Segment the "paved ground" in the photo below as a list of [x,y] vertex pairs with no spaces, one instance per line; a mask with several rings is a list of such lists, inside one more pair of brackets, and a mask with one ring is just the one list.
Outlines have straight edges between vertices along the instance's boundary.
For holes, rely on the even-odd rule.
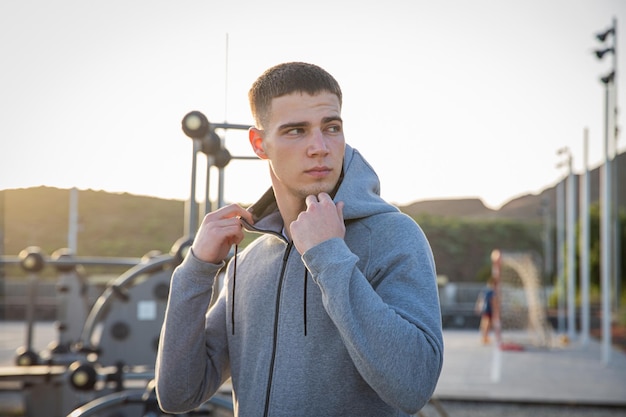
[[440,408],[443,412],[437,410],[430,404],[422,410],[418,416],[423,417],[622,417],[626,416],[626,410],[613,407],[599,406],[582,406],[547,404],[513,403],[507,403],[489,402],[481,401],[477,402],[457,401],[440,401]]
[[[444,334],[445,342],[444,368],[432,402],[422,410],[421,416],[426,417],[548,417],[601,417],[626,416],[626,351],[613,349],[608,364],[603,363],[600,344],[594,338],[585,346],[575,341],[567,345],[538,348],[524,342],[523,335],[513,335],[524,349],[520,351],[501,350],[492,345],[481,345],[477,331],[445,330]],[[0,366],[12,365],[16,348],[25,342],[26,328],[21,322],[0,322]],[[36,352],[43,349],[56,338],[53,323],[36,324],[33,341]]]
[[497,349],[495,345],[485,346],[481,344],[477,331],[455,331],[449,330],[444,332],[445,343],[444,368],[435,395],[445,413],[439,412],[431,405],[421,413],[425,416],[446,415],[456,417],[474,417],[506,416],[521,417],[532,416],[583,417],[626,416],[626,352],[613,348],[608,364],[603,362],[600,344],[594,338],[585,346],[575,341],[565,345],[558,345],[547,348],[534,347],[523,334],[505,334],[504,341],[511,340],[519,342],[513,345],[524,349],[519,351]]
[[436,392],[439,398],[452,398],[456,399],[534,402],[545,402],[579,404],[598,404],[626,406],[626,354],[616,349],[612,350],[610,359],[608,364],[603,363],[600,344],[594,338],[585,346],[575,341],[567,345],[547,348],[538,348],[524,342],[522,335],[514,335],[513,340],[522,340],[519,344],[525,350],[519,351],[497,349],[495,345],[485,346],[479,342],[478,331],[445,331],[445,345],[444,368]]

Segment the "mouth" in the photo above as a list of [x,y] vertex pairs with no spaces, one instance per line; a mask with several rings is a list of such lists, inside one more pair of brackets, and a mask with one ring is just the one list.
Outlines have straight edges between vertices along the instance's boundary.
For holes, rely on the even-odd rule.
[[316,178],[322,178],[327,176],[331,173],[332,169],[324,166],[325,167],[315,167],[311,169],[305,171],[305,173],[312,176]]

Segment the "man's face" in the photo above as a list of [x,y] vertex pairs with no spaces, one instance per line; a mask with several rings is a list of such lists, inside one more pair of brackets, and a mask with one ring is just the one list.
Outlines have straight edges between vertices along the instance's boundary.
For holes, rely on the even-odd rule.
[[288,194],[292,197],[302,199],[311,194],[316,195],[322,192],[330,193],[337,183],[341,173],[345,147],[339,100],[336,95],[328,92],[322,92],[312,96],[306,93],[294,93],[273,99],[269,118],[263,131],[257,131],[258,136],[251,134],[250,140],[254,150],[261,158],[269,160],[273,187],[277,196]]

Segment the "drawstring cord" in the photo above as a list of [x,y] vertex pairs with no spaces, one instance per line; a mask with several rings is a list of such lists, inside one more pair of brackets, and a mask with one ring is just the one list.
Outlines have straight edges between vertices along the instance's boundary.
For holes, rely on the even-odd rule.
[[304,283],[304,287],[303,308],[303,314],[304,332],[304,336],[308,335],[307,334],[307,289],[308,271],[306,267],[305,266]]
[[235,291],[236,279],[237,261],[238,245],[235,245],[233,265],[233,278],[232,293],[231,312],[232,332],[233,336],[235,332]]
[[[231,316],[232,331],[232,335],[236,334],[235,333],[235,299],[236,281],[237,263],[238,245],[235,245],[234,253],[233,266],[232,289]],[[304,336],[308,335],[307,334],[307,298],[308,276],[308,271],[306,267],[304,269],[304,279],[303,302],[303,320]]]

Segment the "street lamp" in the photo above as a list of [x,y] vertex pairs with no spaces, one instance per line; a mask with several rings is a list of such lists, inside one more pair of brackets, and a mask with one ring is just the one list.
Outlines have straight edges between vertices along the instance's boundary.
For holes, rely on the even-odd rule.
[[[617,226],[611,240],[611,225],[613,217],[613,203],[611,182],[614,174],[611,161],[611,142],[608,137],[612,136],[614,146],[617,136],[617,125],[616,121],[617,111],[616,76],[617,72],[616,63],[617,48],[616,43],[617,22],[614,17],[612,27],[603,32],[596,34],[596,39],[602,42],[606,41],[609,35],[612,35],[613,43],[611,47],[596,50],[595,54],[598,59],[602,59],[607,53],[611,53],[613,57],[613,67],[610,73],[600,78],[605,88],[605,124],[604,128],[605,138],[605,155],[601,173],[601,206],[602,210],[600,235],[601,263],[602,315],[602,357],[605,364],[610,361],[611,343],[610,278],[612,268],[615,273],[617,269],[617,257],[614,251],[617,247]],[[613,104],[613,129],[610,128],[610,89],[612,85],[614,97]],[[616,273],[615,278],[617,283],[619,279]],[[619,225],[617,219],[614,224]]]

